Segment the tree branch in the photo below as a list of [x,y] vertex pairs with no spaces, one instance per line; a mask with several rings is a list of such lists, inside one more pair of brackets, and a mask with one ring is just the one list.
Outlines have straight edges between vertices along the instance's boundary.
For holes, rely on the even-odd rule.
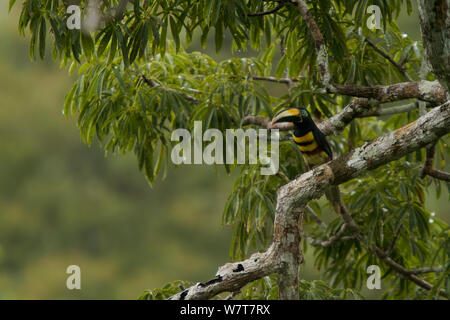
[[425,56],[432,67],[433,73],[439,80],[443,88],[445,88],[449,93],[449,99],[450,97],[450,45],[450,6],[448,0],[418,0],[419,14],[421,29],[423,43],[425,51]]
[[105,25],[115,20],[121,21],[125,13],[127,5],[132,0],[121,0],[115,10],[114,14],[106,16],[100,11],[100,0],[91,0],[88,5],[86,19],[85,23],[83,25],[83,32],[89,32],[98,30],[101,24]]
[[[278,190],[274,230],[273,242],[268,251],[254,255],[249,259],[242,262],[228,264],[220,268],[215,279],[203,284],[198,284],[172,297],[172,299],[205,299],[213,297],[219,293],[227,291],[235,291],[252,281],[274,272],[278,272],[283,276],[290,275],[290,285],[280,282],[282,294],[280,297],[295,297],[292,285],[292,278],[301,257],[298,249],[299,245],[298,225],[301,215],[296,209],[306,206],[307,202],[315,198],[320,198],[329,185],[338,185],[361,175],[368,170],[375,169],[382,165],[398,159],[427,145],[444,135],[450,132],[450,103],[435,108],[411,124],[376,139],[338,158],[305,173],[282,187]],[[378,249],[373,247],[374,252],[389,265],[416,283],[428,289],[432,287],[429,283],[408,272]]]
[[244,117],[244,118],[242,122],[242,126],[246,126],[251,124],[266,128],[269,128],[270,126],[270,122],[267,118],[260,116],[252,116],[251,115]]
[[270,10],[262,12],[248,14],[249,17],[263,16],[268,15],[275,13],[285,6],[285,4],[284,2],[280,2],[276,7]]
[[328,229],[327,228],[326,224],[322,221],[318,215],[308,206],[306,206],[306,212],[316,223],[317,224],[324,230]]
[[450,174],[433,168],[434,157],[435,151],[435,147],[436,143],[435,142],[431,144],[426,148],[426,159],[421,172],[421,178],[423,178],[427,175],[437,179],[445,181],[450,182]]
[[316,246],[324,247],[326,248],[331,246],[340,241],[345,240],[343,239],[348,240],[355,239],[356,235],[345,236],[348,230],[347,224],[344,223],[339,231],[334,235],[325,240],[321,240],[310,237],[305,237],[311,245]]
[[450,174],[439,170],[433,169],[426,171],[426,174],[436,179],[448,182],[450,182]]
[[389,245],[386,251],[386,253],[389,257],[391,255],[400,236],[403,226],[403,224],[400,224],[400,225],[397,229],[392,240]]
[[298,82],[299,80],[300,79],[294,78],[281,78],[279,79],[275,77],[271,77],[255,76],[251,76],[252,79],[255,80],[271,82],[276,83],[289,84],[293,82]]
[[[405,278],[413,282],[419,286],[427,290],[432,290],[433,286],[426,281],[418,277],[409,270],[404,267],[393,260],[383,251],[379,248],[375,246],[372,247],[372,252],[385,263]],[[447,294],[444,290],[440,290],[439,293],[442,296],[448,298]]]
[[421,81],[419,82],[407,82],[394,84],[392,85],[367,87],[355,85],[344,85],[334,84],[337,93],[343,95],[377,100],[382,103],[410,99],[416,99],[437,104],[443,103],[447,100],[445,91],[438,81],[430,82],[432,81]]
[[444,267],[440,266],[438,267],[426,267],[414,269],[408,270],[409,273],[417,275],[418,274],[435,273],[439,273],[444,271]]
[[[360,115],[369,110],[373,106],[377,103],[366,99],[355,99],[347,106],[337,114],[324,121],[317,124],[320,130],[326,135],[337,134],[341,131],[352,121]],[[266,128],[271,129],[277,129],[281,131],[288,131],[293,129],[293,124],[289,123],[283,123],[277,124],[272,128],[270,122],[267,118],[260,116],[253,116],[249,115],[244,118],[242,124],[244,126],[252,124]]]
[[266,252],[254,254],[248,259],[244,261],[235,263],[229,263],[219,268],[215,278],[205,283],[198,283],[169,298],[171,300],[194,300],[209,299],[222,292],[234,292],[239,290],[246,284],[280,270],[282,265],[279,261],[277,245],[273,244]]
[[[197,104],[201,102],[201,101],[196,98],[192,96],[176,90],[171,88],[166,89],[166,90],[177,94],[186,100],[193,103]],[[152,79],[147,78],[144,74],[140,75],[140,76],[147,85],[151,87],[157,87],[161,86],[161,85]]]
[[343,109],[340,112],[326,120],[318,124],[319,129],[326,135],[337,134],[343,130],[347,125],[360,115],[369,110],[378,103],[372,101],[367,100],[369,99],[354,99]]
[[315,44],[317,55],[317,63],[322,83],[327,92],[335,92],[334,86],[332,83],[332,79],[329,67],[329,61],[328,54],[324,38],[321,32],[310,11],[308,6],[305,1],[301,0],[295,0],[298,10],[308,26]]
[[357,114],[357,118],[376,117],[395,115],[397,114],[409,112],[414,110],[418,108],[416,103],[411,103],[409,104],[386,108],[379,108],[362,113],[358,115]]
[[[374,116],[378,116],[391,115],[399,113],[411,111],[417,107],[416,104],[409,104],[404,106],[394,107],[384,109],[370,110],[375,106],[381,103],[377,100],[371,100],[364,98],[357,98],[352,101],[343,109],[335,115],[324,121],[317,124],[319,128],[325,135],[338,134],[349,124],[356,118],[360,118]],[[264,117],[258,116],[246,116],[243,121],[242,125],[244,126],[252,124],[271,129],[270,128],[270,121]],[[282,131],[288,131],[293,129],[293,125],[289,123],[280,123],[282,124],[277,124],[272,128]]]
[[[390,247],[387,252],[386,252],[374,245],[368,246],[362,235],[360,228],[358,227],[345,207],[343,207],[340,212],[344,221],[344,226],[351,230],[351,236],[345,237],[349,239],[356,239],[372,253],[389,266],[396,272],[405,278],[413,282],[419,286],[427,290],[433,289],[432,285],[426,281],[416,276],[416,274],[435,272],[441,272],[433,268],[426,268],[411,270],[407,269],[393,260],[390,255],[391,248],[395,242],[391,242]],[[310,239],[310,244],[317,246],[328,247],[343,239],[343,237],[345,230],[340,230],[336,235],[325,241],[321,241]],[[444,297],[448,298],[448,296],[444,290],[440,290],[439,294]],[[395,237],[395,241],[398,236],[398,232]]]
[[409,75],[406,71],[406,68],[398,63],[391,57],[375,44],[371,39],[367,38],[364,40],[379,54],[391,63],[394,67],[398,69],[400,73],[404,76],[406,80],[411,81],[409,82],[413,81]]
[[[317,24],[313,18],[308,6],[304,0],[295,0],[297,6],[310,31],[315,44],[317,55],[317,63],[323,86],[328,93],[335,93],[343,95],[371,99],[375,99],[381,102],[388,102],[415,98],[421,100],[438,104],[444,103],[447,99],[446,93],[444,87],[437,81],[433,82],[427,81],[399,83],[391,85],[367,87],[355,85],[340,85],[333,82],[329,67],[329,59],[325,41],[323,36]],[[441,64],[445,64],[448,71],[448,57],[450,53],[448,51],[446,57],[446,62],[441,61]],[[442,41],[437,44],[442,48],[442,43],[447,43]],[[433,1],[442,2],[445,0],[434,0]],[[450,35],[447,36],[450,40]],[[447,78],[449,73],[447,71]]]

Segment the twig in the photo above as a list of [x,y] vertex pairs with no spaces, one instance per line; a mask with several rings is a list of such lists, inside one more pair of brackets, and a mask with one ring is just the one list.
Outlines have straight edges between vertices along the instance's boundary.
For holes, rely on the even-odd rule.
[[396,231],[394,236],[388,247],[387,251],[386,249],[386,253],[389,257],[391,255],[395,247],[395,245],[398,240],[401,233],[402,227],[403,229],[403,224],[400,224],[400,225]]
[[444,267],[440,266],[438,267],[426,267],[414,269],[412,269],[408,271],[409,273],[417,275],[418,274],[435,273],[439,273],[444,271]]
[[[170,88],[166,88],[165,90],[179,95],[186,100],[193,103],[197,104],[201,103],[201,101],[194,97],[174,89]],[[158,87],[161,85],[152,79],[147,78],[145,75],[141,74],[140,76],[146,84],[150,86],[151,87]]]
[[139,76],[142,78],[145,83],[151,87],[156,87],[160,85],[153,80],[148,78],[144,75]]
[[264,128],[269,128],[270,124],[269,120],[267,118],[259,116],[254,116],[248,115],[250,116],[247,116],[243,119],[242,124],[243,126],[250,125],[250,124],[257,125]]
[[[384,252],[380,248],[373,246],[371,251],[379,258],[399,274],[405,278],[413,282],[419,286],[427,290],[432,290],[434,286],[424,280],[418,277],[409,270],[404,267],[393,260]],[[448,296],[444,290],[440,290],[439,293],[442,296],[448,298]]]
[[252,79],[255,80],[271,82],[276,83],[290,84],[292,82],[298,82],[301,81],[297,78],[281,78],[279,79],[275,77],[271,77],[255,76],[251,76]]
[[325,240],[321,240],[310,237],[306,237],[306,238],[310,244],[314,246],[318,246],[326,248],[331,246],[340,241],[345,240],[351,240],[357,238],[356,234],[351,235],[346,237],[346,233],[348,229],[346,224],[344,223],[339,231],[334,235]]
[[397,68],[404,77],[409,81],[413,81],[409,75],[406,71],[406,68],[398,63],[391,57],[374,43],[371,39],[367,38],[364,40],[379,54],[390,62],[393,66]]
[[427,175],[439,180],[450,182],[450,174],[439,170],[434,169],[433,166],[435,150],[436,142],[433,142],[435,143],[429,145],[426,149],[426,159],[421,172],[421,178],[423,178]]
[[253,17],[269,15],[275,13],[281,9],[285,6],[285,4],[284,2],[280,2],[276,7],[270,10],[262,12],[248,14],[249,17]]
[[304,0],[297,0],[293,2],[295,2],[299,11],[307,25],[314,41],[317,54],[317,63],[322,83],[327,92],[335,92],[334,86],[332,83],[332,79],[331,74],[329,68],[329,63],[328,54],[324,38],[321,32],[310,11],[308,6]]
[[311,207],[307,206],[306,207],[306,211],[309,216],[323,229],[326,230],[327,228],[326,224],[322,221],[318,215],[313,211]]
[[357,118],[376,117],[386,116],[399,114],[402,113],[409,112],[414,110],[418,108],[417,107],[415,103],[413,103],[409,104],[386,108],[379,108],[362,113],[361,114],[357,116]]
[[224,300],[232,300],[236,295],[240,294],[240,290],[233,292],[227,296]]
[[436,179],[448,182],[450,182],[450,174],[439,170],[434,169],[430,169],[426,171],[426,174]]
[[[433,289],[432,285],[426,281],[416,276],[416,274],[419,274],[431,272],[441,272],[431,268],[426,268],[411,270],[407,269],[390,258],[390,254],[386,252],[374,245],[369,247],[364,240],[362,233],[358,226],[344,207],[344,211],[341,207],[341,214],[344,221],[344,225],[346,228],[341,230],[335,235],[324,241],[322,240],[309,239],[311,244],[317,246],[328,247],[340,240],[342,240],[345,229],[350,228],[352,233],[349,239],[356,239],[372,253],[403,277],[413,282],[419,286],[427,290]],[[449,298],[444,290],[439,290],[439,295]]]
[[370,99],[374,99],[383,103],[411,99],[418,99],[423,101],[441,104],[447,101],[446,93],[444,89],[438,81],[431,82],[429,81],[421,81],[419,82],[407,82],[390,85],[368,86],[332,84],[336,88],[336,93],[343,95]]

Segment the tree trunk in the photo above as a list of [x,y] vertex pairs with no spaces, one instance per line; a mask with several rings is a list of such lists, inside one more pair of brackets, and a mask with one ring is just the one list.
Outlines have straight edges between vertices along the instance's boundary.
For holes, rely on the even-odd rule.
[[450,0],[418,0],[420,21],[423,43],[425,50],[425,56],[432,67],[434,74],[445,89],[450,93]]

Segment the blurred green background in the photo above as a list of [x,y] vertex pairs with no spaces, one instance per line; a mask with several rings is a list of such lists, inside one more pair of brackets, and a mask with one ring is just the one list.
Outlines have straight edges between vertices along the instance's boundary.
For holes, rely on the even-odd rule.
[[[221,225],[221,213],[234,179],[208,166],[186,166],[169,172],[167,179],[158,182],[152,190],[137,169],[137,162],[132,155],[106,157],[97,145],[89,148],[81,142],[75,118],[67,119],[61,113],[64,95],[68,92],[73,80],[50,59],[33,63],[29,61],[27,39],[20,37],[17,30],[18,6],[9,15],[7,11],[8,1],[2,1],[0,5],[0,299],[136,299],[145,289],[159,287],[173,280],[203,281],[213,277],[219,265],[227,262],[232,229]],[[80,266],[82,275],[82,289],[69,291],[66,287],[66,268],[73,264]],[[419,39],[417,17],[401,17],[400,26],[415,39]],[[306,257],[306,264],[301,277],[308,279],[318,278],[318,273],[312,270],[311,258]],[[449,208],[445,195],[440,202],[429,204],[439,212],[447,212]],[[219,58],[228,58],[231,54],[229,44]],[[207,51],[216,58],[213,48],[212,44]]]
[[[158,182],[152,191],[137,167],[137,162],[134,156],[105,156],[98,146],[88,147],[81,142],[75,118],[66,119],[61,113],[64,96],[70,88],[73,79],[50,59],[33,63],[29,61],[27,40],[19,36],[17,29],[18,9],[7,14],[7,1],[1,1],[0,16],[0,298],[48,299],[77,298],[124,298],[135,299],[147,288],[159,287],[170,281],[179,279],[202,280],[214,275],[219,265],[227,262],[232,229],[221,227],[221,213],[233,181],[224,174],[217,174],[212,167],[188,166],[170,172],[166,180]],[[66,269],[71,263],[81,267],[82,290],[66,290]]]

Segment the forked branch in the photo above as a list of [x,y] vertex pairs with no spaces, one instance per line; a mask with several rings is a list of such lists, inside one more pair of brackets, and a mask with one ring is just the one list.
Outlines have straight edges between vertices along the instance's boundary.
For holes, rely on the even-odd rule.
[[[295,234],[298,222],[301,217],[295,209],[305,207],[310,200],[321,197],[325,189],[331,185],[339,185],[363,174],[368,170],[375,169],[382,165],[398,159],[427,145],[446,134],[450,133],[450,103],[435,108],[411,124],[378,138],[334,160],[305,173],[282,187],[278,191],[273,241],[268,251],[254,255],[245,261],[228,264],[220,268],[214,279],[205,283],[200,283],[185,290],[172,297],[172,299],[204,299],[211,298],[222,292],[234,291],[257,279],[275,272],[282,274],[293,273],[298,265],[301,254],[296,255],[293,251],[299,243],[299,236]],[[412,281],[424,288],[429,290],[433,287],[386,256],[384,252],[373,248],[373,252],[386,263]],[[279,286],[280,297],[289,298],[295,298],[293,291],[293,283],[289,286]],[[296,263],[292,265],[294,258]]]

